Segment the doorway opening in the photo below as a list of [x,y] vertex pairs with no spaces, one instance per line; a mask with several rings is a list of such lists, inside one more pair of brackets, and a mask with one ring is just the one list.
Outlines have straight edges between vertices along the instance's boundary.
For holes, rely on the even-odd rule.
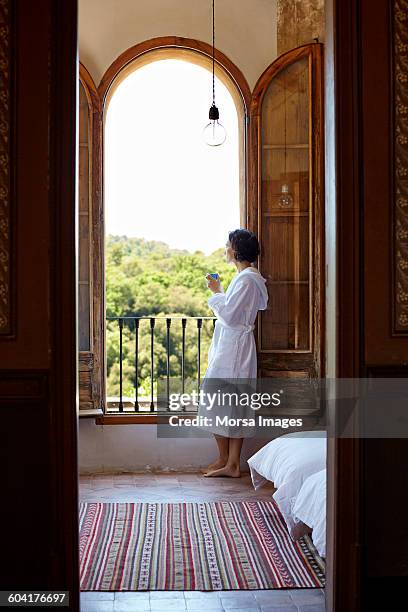
[[[262,75],[254,92],[251,107],[251,135],[248,147],[247,136],[249,109],[248,89],[239,88],[231,71],[218,68],[220,84],[230,83],[228,103],[234,120],[226,130],[235,137],[231,169],[221,163],[223,151],[211,150],[218,157],[207,167],[208,183],[230,171],[230,192],[210,193],[200,202],[206,216],[192,215],[190,202],[204,183],[194,172],[205,165],[202,157],[194,164],[190,158],[181,164],[186,147],[191,149],[192,125],[185,131],[188,140],[182,141],[179,123],[171,122],[191,93],[179,83],[173,107],[161,70],[169,69],[169,83],[173,86],[177,82],[174,70],[182,68],[191,88],[193,70],[207,82],[203,90],[209,91],[209,56],[190,49],[161,48],[122,58],[122,66],[115,62],[97,89],[99,107],[96,112],[103,137],[99,155],[104,158],[104,182],[99,185],[105,200],[95,204],[105,222],[106,241],[96,265],[107,282],[100,330],[107,320],[107,395],[103,416],[81,426],[81,443],[87,454],[81,465],[93,475],[83,476],[81,525],[124,525],[129,534],[149,525],[150,518],[134,520],[134,511],[145,512],[149,504],[165,512],[164,524],[175,527],[167,512],[177,512],[180,503],[192,505],[182,519],[182,536],[201,533],[204,523],[193,518],[200,509],[227,511],[235,517],[227,524],[218,523],[212,530],[218,535],[228,530],[228,541],[233,542],[235,529],[245,547],[249,544],[250,513],[245,514],[248,500],[260,514],[263,507],[272,522],[280,515],[273,513],[272,485],[259,491],[253,490],[248,472],[231,486],[224,486],[221,479],[207,481],[198,470],[213,458],[214,440],[192,437],[181,440],[158,438],[157,429],[155,374],[179,373],[186,384],[198,385],[206,364],[200,355],[200,347],[206,354],[213,330],[202,311],[197,317],[194,304],[203,305],[204,273],[222,271],[221,259],[210,253],[228,231],[238,225],[261,231],[266,244],[279,224],[284,227],[282,250],[288,249],[284,258],[268,256],[261,261],[269,283],[299,288],[298,293],[309,293],[309,279],[294,262],[303,248],[307,261],[313,252],[302,246],[312,244],[316,221],[321,209],[321,190],[310,188],[320,170],[313,155],[318,134],[310,115],[320,83],[305,87],[306,76],[314,83],[321,54],[320,45],[308,45],[288,55]],[[295,361],[302,375],[314,357],[310,345],[300,340],[308,335],[315,350],[314,317],[304,316],[311,329],[300,335],[292,321],[293,312],[277,300],[271,319],[275,327],[288,329],[288,342],[279,346],[263,344],[262,375],[273,376],[283,362],[289,374]],[[286,541],[282,549],[282,563],[294,564],[289,587],[316,587],[315,600],[294,599],[288,591],[285,604],[322,603],[323,572],[309,546],[293,543],[280,517],[277,528]],[[104,590],[108,581],[110,590],[181,590],[185,600],[188,589],[207,590],[201,586],[169,583],[169,574],[149,565],[149,584],[129,581],[125,575],[108,576],[104,569],[96,582],[82,567],[83,589]],[[228,561],[216,560],[229,580],[220,582],[221,597],[230,588],[239,589],[242,607],[248,604],[248,587],[242,574],[237,582],[230,582],[235,562],[233,557]],[[269,113],[261,139],[258,129],[263,101],[274,97],[264,95],[275,78],[277,112]],[[87,550],[82,563],[91,568],[103,555],[99,540],[85,535]],[[276,128],[282,117],[295,113],[300,100],[305,109],[292,135]],[[270,595],[285,583],[256,575],[253,580]],[[135,96],[135,92],[147,91],[146,80],[150,73],[159,81],[158,90],[167,93]],[[288,179],[293,209],[280,208],[278,199]],[[212,215],[219,217],[222,204],[225,215],[219,239],[213,231]],[[263,440],[245,445],[243,463],[265,444]],[[303,70],[294,69],[291,78],[279,78],[286,61],[289,66],[301,60]],[[274,161],[275,176],[269,176],[269,161],[264,161],[265,176],[259,176],[262,159]],[[146,542],[133,539],[129,554],[138,554]],[[125,569],[131,565],[115,551],[113,563]],[[152,537],[162,544],[163,523],[157,523]],[[193,140],[210,153],[201,142],[202,121]],[[262,520],[256,531],[260,541],[254,555],[262,549]],[[208,97],[199,96],[205,117],[208,110]],[[189,347],[186,333],[192,319],[193,341]],[[180,161],[173,171],[168,160],[172,156]],[[271,327],[265,324],[260,332],[266,339]],[[167,550],[170,568],[175,567],[172,551]],[[204,576],[202,563],[195,576]],[[162,113],[163,99],[170,116]],[[185,229],[184,216],[190,220],[187,233]],[[184,540],[183,550],[188,550],[190,540]],[[102,280],[100,295],[105,294],[105,284]],[[153,111],[153,120],[147,121],[148,112]],[[312,273],[322,262],[316,259]],[[184,179],[187,166],[190,184]],[[126,144],[117,137],[124,133]],[[183,125],[189,126],[188,112]],[[210,580],[211,590],[218,590]],[[105,513],[113,509],[114,517]]]

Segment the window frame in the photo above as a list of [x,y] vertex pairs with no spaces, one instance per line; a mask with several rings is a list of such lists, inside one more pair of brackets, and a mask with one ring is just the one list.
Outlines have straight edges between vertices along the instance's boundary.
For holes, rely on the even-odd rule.
[[[128,74],[151,62],[161,59],[183,59],[212,71],[212,47],[207,43],[193,39],[170,36],[155,38],[138,44],[124,51],[109,67],[104,74],[97,88],[94,83],[91,76],[83,64],[80,64],[80,80],[87,94],[90,112],[90,145],[91,157],[90,161],[93,241],[93,258],[92,271],[93,295],[91,316],[93,332],[93,358],[91,380],[95,410],[81,410],[80,416],[98,417],[97,422],[114,422],[111,415],[106,416],[106,341],[105,318],[106,311],[105,284],[104,177],[104,125],[109,102],[116,89]],[[215,49],[215,73],[228,89],[234,100],[238,115],[240,149],[239,154],[240,180],[240,222],[243,227],[248,227],[248,121],[251,93],[248,83],[238,67],[220,51]],[[131,422],[151,421],[152,415],[141,414],[133,417],[118,415],[120,419],[125,418]]]
[[[91,291],[90,308],[90,351],[79,351],[79,386],[88,397],[88,401],[79,403],[80,416],[93,416],[102,414],[103,403],[104,341],[104,335],[101,331],[104,327],[104,305],[98,280],[103,272],[103,245],[99,231],[100,221],[101,168],[100,164],[101,154],[101,108],[99,95],[92,77],[84,65],[79,63],[79,80],[84,90],[88,103],[88,138],[89,160],[89,229],[91,238],[89,248],[90,282]],[[78,228],[80,222],[78,213]]]

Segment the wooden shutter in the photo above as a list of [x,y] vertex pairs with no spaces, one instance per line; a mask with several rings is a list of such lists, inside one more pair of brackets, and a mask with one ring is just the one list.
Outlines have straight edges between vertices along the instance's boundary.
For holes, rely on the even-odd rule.
[[323,228],[323,185],[322,156],[323,150],[322,119],[322,46],[318,43],[297,48],[279,57],[263,74],[255,87],[251,107],[251,143],[250,178],[252,209],[249,216],[250,226],[257,232],[261,242],[260,270],[267,280],[269,299],[268,309],[260,314],[258,322],[258,360],[261,376],[285,376],[314,377],[323,375]]
[[79,246],[78,283],[78,325],[79,347],[79,388],[80,414],[84,415],[86,411],[98,411],[102,408],[103,370],[104,357],[103,340],[103,259],[102,255],[103,231],[100,214],[100,187],[101,173],[100,150],[100,104],[96,88],[90,75],[81,63],[80,68],[79,97],[79,205],[78,218]]

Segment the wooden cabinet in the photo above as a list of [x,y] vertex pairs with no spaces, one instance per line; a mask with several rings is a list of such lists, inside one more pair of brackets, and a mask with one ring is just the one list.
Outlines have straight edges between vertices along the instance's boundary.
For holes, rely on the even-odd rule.
[[261,243],[260,271],[267,280],[269,302],[267,310],[261,313],[258,320],[258,341],[260,376],[321,376],[323,372],[323,260],[322,99],[322,47],[319,43],[300,47],[278,58],[263,74],[256,85],[252,100],[250,122],[251,126],[250,167],[251,195],[250,226],[257,233]]

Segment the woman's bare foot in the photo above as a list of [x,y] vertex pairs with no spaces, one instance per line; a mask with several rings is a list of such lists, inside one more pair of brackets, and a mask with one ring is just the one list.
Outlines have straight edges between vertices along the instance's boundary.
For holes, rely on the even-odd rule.
[[205,475],[205,477],[226,477],[237,478],[241,476],[240,470],[239,466],[232,466],[226,465],[219,469],[208,472]]
[[204,468],[200,471],[204,474],[206,474],[210,472],[218,470],[226,466],[227,462],[227,459],[223,460],[220,458],[214,462],[205,468]]

